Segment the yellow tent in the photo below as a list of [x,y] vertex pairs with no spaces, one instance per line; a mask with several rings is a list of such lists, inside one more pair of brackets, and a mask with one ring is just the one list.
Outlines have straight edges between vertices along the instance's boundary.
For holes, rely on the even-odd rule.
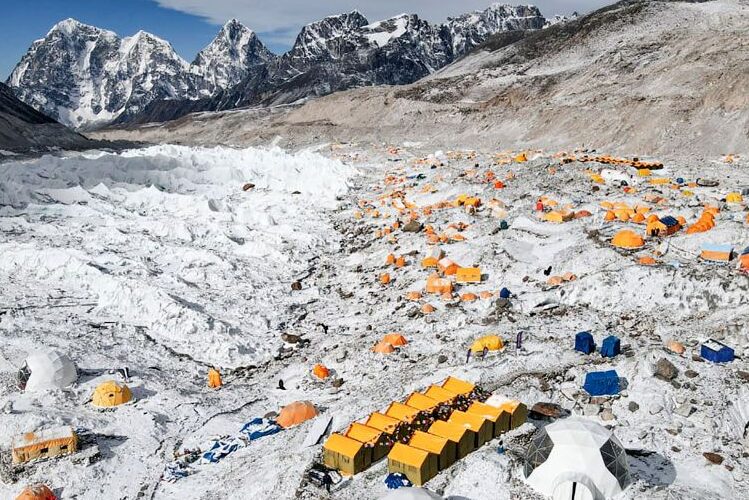
[[473,431],[476,435],[476,439],[474,446],[477,448],[481,446],[492,439],[492,422],[480,415],[455,410],[447,421],[449,422],[463,426]]
[[409,442],[409,446],[426,451],[435,455],[438,457],[438,464],[439,470],[443,470],[452,465],[456,460],[456,444],[445,438],[424,432],[420,431],[415,431]]
[[471,347],[471,351],[475,353],[481,352],[486,348],[490,351],[495,351],[502,350],[504,347],[502,339],[496,335],[488,335],[480,338],[473,342]]
[[639,248],[645,245],[644,239],[638,234],[630,230],[621,230],[612,238],[611,244],[619,248],[630,249]]
[[450,392],[460,395],[468,395],[475,389],[475,385],[473,384],[454,377],[448,377],[442,384],[442,388]]
[[475,449],[475,445],[476,437],[473,431],[462,425],[440,420],[436,420],[427,431],[431,434],[445,438],[453,442],[456,446],[456,459],[460,459],[466,456]]
[[132,391],[125,385],[120,385],[113,381],[106,381],[99,385],[95,390],[92,399],[93,406],[105,408],[117,406],[128,403],[132,400]]
[[339,470],[342,473],[348,475],[354,475],[368,468],[371,464],[371,454],[367,453],[363,443],[333,432],[323,446],[323,463],[328,467]]
[[416,448],[399,443],[396,443],[388,455],[388,471],[400,473],[404,474],[414,485],[421,486],[439,473],[438,459],[436,455],[427,452]]
[[371,460],[372,464],[387,455],[391,447],[385,432],[354,421],[345,432],[345,436],[365,444],[365,447],[371,450]]
[[454,393],[443,388],[438,386],[432,385],[423,393],[430,398],[442,403],[451,405],[454,401],[456,397],[456,393]]
[[406,399],[405,404],[409,406],[417,409],[423,411],[431,412],[435,410],[440,404],[439,402],[420,393],[413,393]]
[[396,432],[401,422],[397,419],[378,412],[373,412],[368,418],[365,423],[365,425],[381,431],[387,434],[392,435]]
[[475,402],[467,409],[467,413],[483,416],[492,422],[493,434],[494,437],[498,437],[502,434],[510,430],[511,415],[502,408],[498,408],[479,402]]
[[741,194],[737,192],[731,192],[733,193],[729,193],[726,197],[726,202],[729,203],[739,203],[743,202],[743,198]]

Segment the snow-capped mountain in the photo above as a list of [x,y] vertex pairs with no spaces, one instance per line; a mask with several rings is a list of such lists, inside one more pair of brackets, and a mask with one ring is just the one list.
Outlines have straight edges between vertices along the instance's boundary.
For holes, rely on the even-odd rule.
[[394,85],[411,83],[445,66],[482,43],[497,32],[511,30],[541,29],[546,21],[536,7],[494,4],[484,11],[478,11],[448,20],[445,24],[434,25],[412,14],[402,14],[386,20],[370,23],[357,11],[324,19],[303,28],[292,49],[268,68],[268,75],[264,78],[251,77],[221,95],[210,109],[224,109],[261,103],[272,104],[290,103],[306,97],[323,95],[352,87],[383,84]]
[[235,19],[232,19],[224,25],[214,40],[196,56],[193,65],[203,77],[212,90],[223,89],[234,86],[247,76],[253,69],[266,64],[274,60],[276,56],[267,49],[254,32]]
[[501,31],[541,29],[546,21],[536,7],[494,4],[487,9],[452,18],[440,25],[432,24],[413,14],[404,14],[372,24],[358,11],[326,18],[303,27],[290,51],[280,56],[271,53],[253,31],[233,19],[224,25],[216,37],[190,64],[177,55],[169,43],[145,32],[127,38],[69,19],[57,24],[44,39],[35,42],[11,74],[8,83],[23,101],[66,124],[79,128],[91,128],[115,122],[119,123],[168,120],[198,110],[224,110],[247,105],[288,103],[358,86],[411,83],[447,65]]
[[55,25],[43,39],[35,41],[11,74],[8,83],[22,100],[48,115],[66,124],[76,127],[88,127],[106,123],[123,114],[135,114],[154,99],[183,98],[194,93],[196,79],[188,70],[190,65],[177,55],[169,43],[145,32],[140,32],[131,37],[119,38],[115,33],[86,25],[72,19],[67,19]]

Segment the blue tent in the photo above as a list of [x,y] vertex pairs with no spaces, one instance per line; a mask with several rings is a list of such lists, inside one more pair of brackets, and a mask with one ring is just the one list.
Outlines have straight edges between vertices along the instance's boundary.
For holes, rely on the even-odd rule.
[[702,358],[715,363],[722,363],[734,361],[734,350],[722,343],[712,339],[710,339],[702,344],[700,354]]
[[612,358],[619,354],[620,354],[620,339],[615,336],[609,336],[603,340],[600,352],[603,357],[607,357]]
[[502,288],[500,291],[499,296],[500,298],[509,299],[511,294],[511,292],[506,288]]
[[386,476],[384,481],[388,489],[397,489],[401,487],[411,487],[412,483],[406,476],[400,473],[391,473]]
[[580,332],[576,334],[575,341],[575,350],[581,352],[585,354],[590,354],[595,351],[595,342],[591,333],[589,332]]
[[617,373],[614,369],[609,371],[597,372],[592,372],[587,374],[583,388],[592,396],[611,395],[619,394],[620,389],[619,378]]

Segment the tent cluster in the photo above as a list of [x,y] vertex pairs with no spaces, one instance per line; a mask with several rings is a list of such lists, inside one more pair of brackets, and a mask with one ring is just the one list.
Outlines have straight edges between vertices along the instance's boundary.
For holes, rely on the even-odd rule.
[[524,423],[527,417],[527,409],[523,403],[495,395],[491,397],[480,388],[470,383],[450,376],[440,385],[433,385],[421,392],[411,394],[402,402],[394,402],[381,412],[374,412],[362,422],[354,422],[342,433],[333,433],[323,446],[323,460],[325,465],[347,475],[354,475],[367,469],[374,463],[387,456],[389,471],[404,474],[414,485],[421,485],[471,452],[496,437]]
[[579,162],[584,163],[594,162],[609,165],[616,165],[629,166],[637,169],[654,170],[658,170],[663,168],[663,164],[659,162],[650,162],[642,161],[637,158],[631,159],[619,158],[606,155],[594,156],[583,155],[579,157],[567,156],[562,159],[563,163]]

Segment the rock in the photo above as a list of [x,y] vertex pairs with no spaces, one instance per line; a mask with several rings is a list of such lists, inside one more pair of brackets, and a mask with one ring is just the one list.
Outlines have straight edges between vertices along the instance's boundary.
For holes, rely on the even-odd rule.
[[496,309],[500,310],[508,308],[510,306],[510,302],[509,299],[504,298],[500,298],[495,301],[495,305]]
[[663,406],[658,403],[654,403],[649,406],[648,410],[651,415],[655,415],[660,413],[663,409]]
[[442,354],[443,355],[439,355],[437,360],[438,364],[442,364],[446,362],[447,362],[448,358],[446,355]]
[[255,186],[255,184],[251,183],[247,183],[242,186],[243,191],[248,191],[254,188]]
[[684,375],[689,378],[694,378],[698,376],[698,374],[696,371],[689,369],[684,372]]
[[420,222],[416,221],[411,221],[409,222],[403,226],[403,232],[407,232],[416,233],[421,232],[423,228],[423,226]]
[[562,394],[564,396],[571,401],[575,401],[576,399],[577,394],[579,393],[576,388],[570,387],[562,387],[560,391]]
[[297,281],[296,281],[291,284],[291,290],[294,291],[298,291],[302,290],[302,286],[301,282]]
[[714,464],[718,465],[722,464],[724,458],[720,455],[716,453],[710,452],[706,452],[702,454],[708,461]]
[[300,342],[301,340],[301,336],[292,334],[284,333],[281,336],[282,340],[288,343],[292,344],[296,344]]
[[610,409],[604,409],[601,413],[600,418],[604,421],[610,421],[615,419],[615,417],[612,410]]
[[681,343],[675,340],[671,339],[665,343],[666,348],[673,353],[681,355],[685,352],[685,346]]
[[531,418],[540,419],[555,419],[564,416],[566,413],[560,405],[548,402],[540,402],[533,405],[530,412]]
[[638,411],[640,407],[639,404],[633,401],[630,401],[628,405],[628,408],[630,412],[634,412]]
[[341,387],[344,383],[344,379],[340,378],[337,378],[332,381],[332,386],[336,388],[337,388]]
[[654,376],[660,379],[665,381],[669,381],[673,380],[677,377],[678,373],[677,369],[671,362],[664,358],[661,358],[656,364],[655,369]]
[[590,403],[600,405],[607,403],[609,400],[609,398],[605,396],[594,396],[590,398]]
[[588,403],[583,406],[583,414],[586,416],[595,416],[599,414],[601,410],[600,406],[596,404]]
[[749,372],[748,372],[740,370],[737,373],[739,379],[745,382],[749,382]]
[[695,408],[688,402],[681,405],[674,410],[674,414],[675,413],[686,418],[690,416],[693,412]]
[[340,363],[344,361],[347,357],[348,354],[346,350],[343,351],[343,352],[336,357],[336,362]]
[[704,361],[700,354],[696,353],[695,352],[692,356],[692,360],[698,362],[702,362]]

